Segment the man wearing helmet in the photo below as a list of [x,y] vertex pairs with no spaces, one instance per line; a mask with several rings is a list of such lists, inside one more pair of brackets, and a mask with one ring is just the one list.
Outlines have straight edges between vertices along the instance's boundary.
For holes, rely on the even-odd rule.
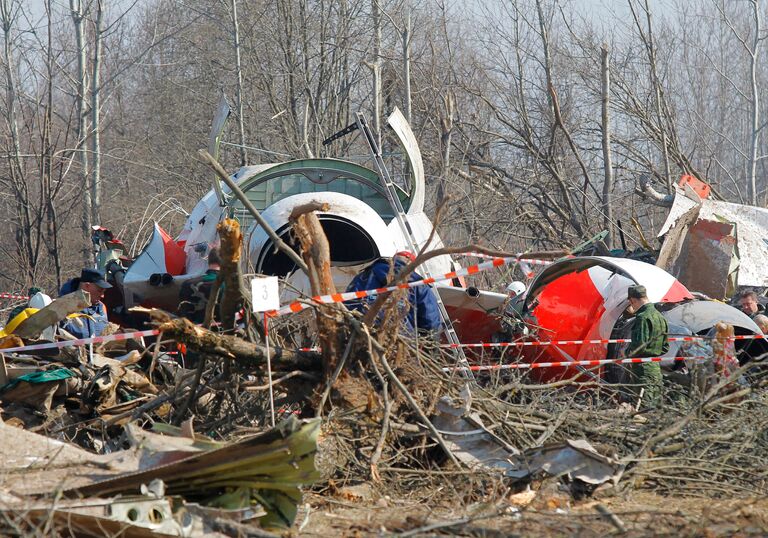
[[526,291],[526,287],[524,283],[520,281],[512,281],[506,288],[507,293],[510,299],[521,298],[525,291]]
[[526,289],[526,285],[520,281],[513,281],[505,288],[508,296],[501,308],[500,324],[502,331],[493,334],[492,339],[495,342],[510,342],[528,334],[528,329],[524,319],[522,310],[524,302],[524,296]]

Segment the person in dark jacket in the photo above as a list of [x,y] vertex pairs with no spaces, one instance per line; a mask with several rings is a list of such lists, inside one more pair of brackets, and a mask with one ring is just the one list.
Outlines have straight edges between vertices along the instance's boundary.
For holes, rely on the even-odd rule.
[[[182,284],[179,294],[179,304],[178,311],[179,315],[187,318],[194,323],[200,324],[204,321],[206,308],[214,285],[220,271],[220,258],[218,249],[213,248],[209,251],[208,258],[208,268],[205,274],[200,277],[188,280]],[[216,319],[220,316],[214,316]]]
[[[423,285],[408,289],[408,302],[405,323],[409,330],[430,331],[438,330],[442,323],[436,298],[428,285]],[[369,290],[384,287],[390,285],[388,278],[393,262],[394,268],[392,274],[396,275],[410,262],[414,260],[414,255],[408,251],[397,252],[393,259],[381,258],[369,266],[356,276],[347,288],[347,292]],[[359,301],[347,302],[348,308],[365,312],[375,298],[369,298]],[[409,283],[424,278],[413,271],[409,278]]]
[[88,338],[92,336],[100,336],[109,324],[106,307],[102,301],[105,290],[113,287],[104,279],[104,273],[96,269],[86,268],[81,271],[80,278],[71,280],[77,283],[77,288],[88,293],[91,301],[91,305],[80,311],[78,317],[64,320],[62,328],[77,338]]
[[765,314],[765,307],[759,302],[757,292],[749,290],[740,293],[738,299],[738,308],[752,319],[754,320],[757,316]]

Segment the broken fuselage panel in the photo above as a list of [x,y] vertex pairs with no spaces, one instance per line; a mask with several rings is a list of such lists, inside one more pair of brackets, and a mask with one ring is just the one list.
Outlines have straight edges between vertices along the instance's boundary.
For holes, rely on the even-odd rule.
[[[603,257],[577,257],[558,261],[549,266],[535,278],[527,292],[523,306],[531,332],[527,340],[542,342],[567,341],[583,341],[579,343],[524,346],[505,353],[507,358],[515,357],[525,362],[560,362],[614,358],[618,349],[603,343],[589,343],[585,341],[630,337],[626,329],[627,289],[636,283],[645,286],[650,300],[658,305],[668,322],[671,336],[704,335],[720,320],[735,326],[737,334],[760,334],[759,328],[742,312],[725,304],[696,299],[679,281],[659,267],[632,259]],[[465,299],[464,308],[471,308],[476,312],[471,324],[454,326],[462,341],[467,343],[489,341],[504,300],[504,295],[481,292],[475,297]],[[546,382],[575,377],[589,380],[582,369],[574,366],[530,370],[530,375],[535,381]],[[674,342],[665,357],[675,357],[681,345]],[[481,321],[482,312],[487,312],[487,323]],[[591,372],[602,377],[604,368]]]
[[[309,202],[326,203],[330,209],[316,213],[329,241],[332,271],[337,288],[343,289],[363,267],[381,257],[392,257],[398,250],[412,250],[398,223],[384,183],[376,172],[352,162],[334,159],[301,159],[278,164],[242,168],[231,177],[253,205],[283,241],[297,249],[291,234],[289,217],[294,208]],[[311,295],[307,279],[284,253],[277,250],[271,239],[253,218],[240,201],[230,195],[227,188],[217,183],[214,189],[208,193],[193,211],[178,239],[186,243],[187,273],[202,273],[205,269],[204,256],[216,240],[215,226],[226,214],[240,220],[248,251],[246,272],[282,276],[288,282],[283,291],[283,301],[290,300],[301,294]],[[422,158],[416,139],[402,114],[396,108],[387,121],[401,146],[408,171],[395,179],[398,196],[419,249],[425,244],[433,230],[432,223],[424,212],[425,182]],[[451,271],[454,265],[449,255],[429,259],[424,265],[429,274],[437,275]],[[428,248],[435,249],[443,246],[439,236],[435,233]]]
[[[387,194],[386,187],[377,173],[356,163],[335,159],[301,159],[280,163],[242,167],[230,177],[281,239],[296,250],[298,246],[292,237],[289,217],[295,207],[311,202],[327,204],[329,210],[316,212],[329,241],[332,272],[337,289],[344,289],[358,271],[381,257],[390,257],[400,250],[411,250],[408,240],[404,237]],[[184,281],[201,275],[207,270],[207,254],[218,242],[216,226],[224,217],[232,217],[240,222],[248,255],[243,258],[243,273],[274,275],[285,278],[281,300],[288,301],[300,295],[312,295],[307,278],[272,241],[230,189],[216,180],[215,185],[193,209],[175,243],[183,247],[185,272],[170,279],[160,279],[164,288],[153,293],[148,277],[156,273],[162,276],[165,270],[163,260],[167,257],[162,241],[151,241],[134,263],[143,270],[126,274],[136,304],[152,301],[153,305],[173,310],[177,305],[178,290]],[[407,122],[400,111],[395,110],[387,120],[401,145],[408,172],[394,178],[404,215],[420,248],[427,242],[433,230],[432,223],[424,212],[425,187],[423,165],[419,148]],[[449,255],[429,259],[422,267],[434,275],[446,273],[456,268]],[[429,244],[429,250],[444,246],[439,236],[434,233]],[[162,297],[162,305],[155,300]]]

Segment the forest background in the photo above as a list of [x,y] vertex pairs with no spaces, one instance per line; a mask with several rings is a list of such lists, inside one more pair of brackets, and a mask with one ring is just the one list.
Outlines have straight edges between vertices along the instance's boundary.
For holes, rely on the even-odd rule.
[[764,0],[616,0],[597,7],[592,0],[489,0],[474,2],[439,0],[123,0],[0,0],[2,91],[0,95],[0,216],[5,229],[0,236],[0,291],[19,291],[34,283],[52,292],[91,258],[90,227],[96,223],[112,230],[135,255],[147,239],[154,220],[175,235],[198,199],[211,188],[212,172],[197,159],[197,150],[206,147],[213,114],[223,93],[234,111],[224,133],[220,159],[227,168],[307,157],[340,157],[372,166],[358,137],[347,137],[325,147],[321,141],[353,121],[355,112],[364,111],[383,138],[385,151],[395,152],[381,125],[395,105],[409,118],[424,157],[430,207],[449,197],[440,232],[447,243],[479,242],[508,251],[569,247],[606,228],[611,246],[620,247],[618,225],[621,221],[628,249],[657,245],[654,236],[667,212],[647,194],[668,195],[681,174],[689,173],[708,181],[719,199],[766,206],[768,76]]

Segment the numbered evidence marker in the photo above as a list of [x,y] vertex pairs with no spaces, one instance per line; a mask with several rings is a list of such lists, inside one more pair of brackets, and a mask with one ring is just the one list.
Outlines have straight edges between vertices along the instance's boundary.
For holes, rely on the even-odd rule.
[[252,292],[252,300],[253,312],[264,312],[279,309],[280,305],[279,298],[279,293],[278,278],[274,276],[269,277],[259,277],[253,278],[251,282]]

